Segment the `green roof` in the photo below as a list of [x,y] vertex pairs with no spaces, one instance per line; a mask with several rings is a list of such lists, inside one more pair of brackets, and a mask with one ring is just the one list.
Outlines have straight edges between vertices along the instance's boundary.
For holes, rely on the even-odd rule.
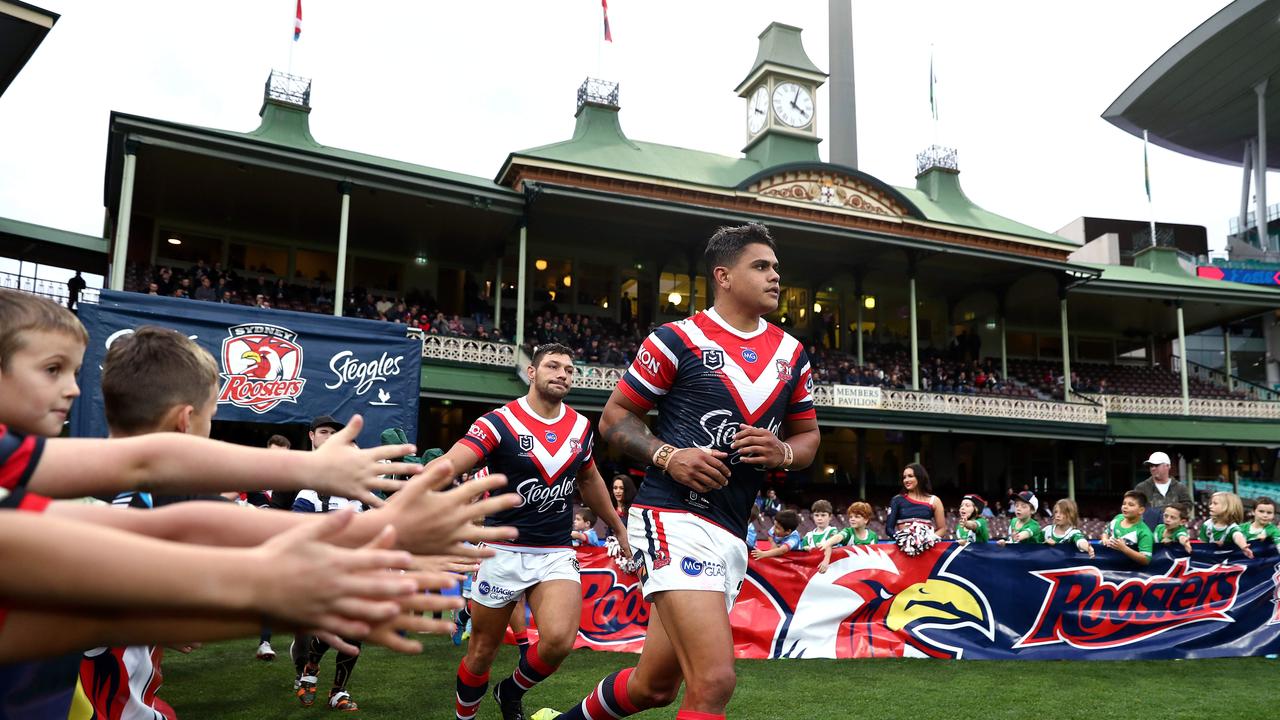
[[1140,417],[1122,417],[1108,414],[1109,435],[1119,442],[1155,442],[1205,444],[1247,444],[1271,446],[1280,446],[1280,435],[1274,422],[1259,422],[1220,420]]
[[[501,182],[515,158],[526,158],[724,190],[740,190],[748,180],[768,170],[761,162],[745,157],[732,157],[674,146],[631,140],[622,130],[617,110],[585,104],[578,114],[573,137],[568,140],[518,151],[509,156],[497,178]],[[928,221],[985,232],[1016,236],[1073,247],[1077,245],[1067,239],[989,212],[970,201],[959,187],[958,173],[935,168],[921,174],[916,188],[894,188],[864,174],[870,181],[894,189],[917,207]],[[814,163],[839,173],[849,174],[851,169],[842,166]]]
[[1242,304],[1252,304],[1256,303],[1280,305],[1280,289],[1222,280],[1205,278],[1183,272],[1163,272],[1135,266],[1103,265],[1079,262],[1074,264],[1102,272],[1099,278],[1080,287],[1083,292],[1096,291],[1110,293],[1128,288],[1149,295],[1164,289],[1169,296],[1185,295],[1189,297],[1212,295],[1220,302],[1234,302]]
[[59,229],[6,218],[0,218],[0,234],[6,234],[19,237],[105,254],[108,248],[108,243],[104,238],[91,236]]
[[810,59],[804,49],[801,37],[802,29],[794,26],[773,22],[758,36],[759,42],[757,55],[752,67],[738,87],[740,93],[765,65],[798,71],[801,75],[825,77],[826,75]]
[[473,365],[459,366],[444,364],[433,360],[422,365],[420,387],[423,394],[469,399],[481,401],[489,400],[500,404],[527,393],[527,387],[516,377],[514,369],[480,368]]

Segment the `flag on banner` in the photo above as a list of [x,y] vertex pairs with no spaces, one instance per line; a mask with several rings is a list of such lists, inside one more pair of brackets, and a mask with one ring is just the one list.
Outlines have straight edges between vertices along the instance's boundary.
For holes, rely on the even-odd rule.
[[931,48],[929,72],[929,95],[932,117],[936,122],[938,119],[938,114],[936,100],[935,96],[936,78],[934,71],[933,53]]
[[602,0],[603,23],[604,35],[604,40],[607,42],[612,42],[612,39],[609,21],[607,13],[607,0]]
[[295,23],[293,35],[293,38],[295,42],[299,40],[302,29],[302,13],[301,0],[297,0]]
[[1144,182],[1145,190],[1149,203],[1152,201],[1148,156],[1148,132],[1144,129],[1143,135],[1144,141],[1143,151],[1144,173]]

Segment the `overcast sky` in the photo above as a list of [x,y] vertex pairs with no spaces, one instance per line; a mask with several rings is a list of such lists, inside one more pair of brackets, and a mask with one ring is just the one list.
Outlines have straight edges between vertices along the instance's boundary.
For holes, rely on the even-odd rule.
[[[775,20],[802,27],[806,50],[818,67],[828,70],[826,1],[613,0],[609,8],[614,44],[603,45],[598,0],[403,2],[304,0],[302,41],[291,42],[295,0],[226,0],[219,2],[35,0],[62,18],[0,101],[0,216],[101,235],[104,160],[110,110],[244,132],[256,128],[264,81],[273,67],[313,78],[311,129],[320,143],[492,178],[508,152],[569,138],[572,131],[576,88],[588,74],[621,82],[622,128],[633,138],[738,156],[744,143],[745,102],[732,92],[755,58],[758,33]],[[993,211],[1051,232],[1082,215],[1148,219],[1142,179],[1142,142],[1100,119],[1101,112],[1165,50],[1224,5],[1223,0],[1087,0],[1075,3],[1005,2],[872,2],[853,0],[860,169],[895,185],[913,185],[916,153],[935,141],[958,148],[963,187],[972,200]],[[1224,246],[1228,218],[1239,212],[1240,170],[1151,147],[1155,214],[1160,221],[1204,224],[1214,248]],[[935,130],[927,100],[930,46],[937,72],[940,121]],[[826,88],[818,93],[820,136],[828,133]],[[1280,200],[1280,173],[1270,174],[1271,199]]]

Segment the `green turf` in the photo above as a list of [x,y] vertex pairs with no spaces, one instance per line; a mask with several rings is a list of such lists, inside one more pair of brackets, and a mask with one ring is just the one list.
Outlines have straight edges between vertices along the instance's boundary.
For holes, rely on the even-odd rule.
[[[815,720],[821,718],[926,720],[972,718],[979,720],[1046,718],[1053,720],[1147,717],[1168,720],[1242,714],[1270,718],[1280,694],[1280,662],[1256,658],[1193,661],[1073,662],[892,660],[846,660],[738,661],[738,686],[727,715],[736,720]],[[303,710],[293,698],[287,636],[277,638],[278,659],[270,664],[253,660],[256,639],[212,645],[187,656],[167,653],[160,696],[172,704],[182,720],[338,717],[319,705]],[[349,689],[363,710],[351,716],[370,719],[453,718],[454,672],[463,653],[446,639],[430,637],[423,656],[399,656],[378,648],[368,649],[356,669]],[[634,663],[635,655],[576,651],[555,675],[525,697],[528,713],[546,705],[561,709],[576,702],[607,673]],[[515,664],[515,649],[503,648],[492,673],[495,681],[508,674]],[[322,665],[319,697],[326,696],[334,665],[330,653]],[[478,719],[498,718],[491,696],[484,699]],[[639,716],[646,718],[675,718],[675,706]],[[1118,703],[1128,704],[1128,711],[1117,711]]]

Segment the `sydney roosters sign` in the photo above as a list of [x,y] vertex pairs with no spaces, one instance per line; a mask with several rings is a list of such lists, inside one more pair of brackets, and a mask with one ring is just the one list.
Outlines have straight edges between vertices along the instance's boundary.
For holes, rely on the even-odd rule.
[[306,381],[301,376],[303,365],[303,348],[297,341],[298,334],[281,326],[262,323],[252,323],[228,327],[228,337],[222,341],[221,361],[223,384],[218,395],[218,404],[226,403],[249,409],[258,414],[266,413],[282,402],[295,402],[302,393]]

